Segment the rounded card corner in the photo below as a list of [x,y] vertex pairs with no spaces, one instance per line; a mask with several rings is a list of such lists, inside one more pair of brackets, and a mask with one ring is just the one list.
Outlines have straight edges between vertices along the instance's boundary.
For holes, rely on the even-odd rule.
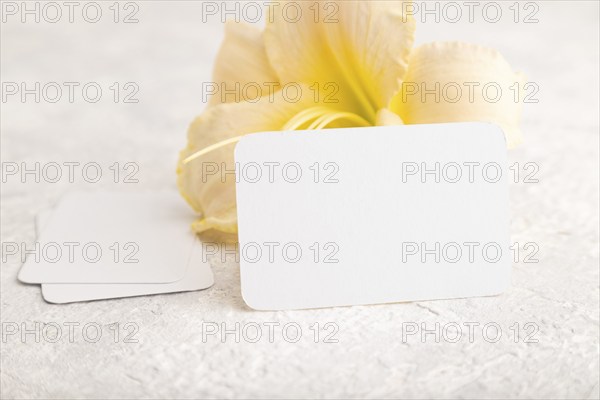
[[266,311],[270,309],[268,308],[263,306],[259,304],[261,302],[255,302],[256,299],[254,299],[250,296],[248,294],[244,289],[243,285],[242,284],[241,291],[242,298],[245,304],[250,308],[256,311]]
[[483,121],[478,123],[482,125],[489,128],[485,130],[491,135],[494,136],[499,140],[506,146],[507,146],[506,134],[505,133],[501,126],[496,123],[492,122]]

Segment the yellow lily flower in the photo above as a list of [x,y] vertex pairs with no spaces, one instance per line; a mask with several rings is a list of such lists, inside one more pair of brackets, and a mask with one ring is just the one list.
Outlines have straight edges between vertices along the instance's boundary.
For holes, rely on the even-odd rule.
[[[455,101],[442,101],[429,94],[424,97],[417,92],[430,90],[438,85],[446,90],[456,89],[455,84],[466,82],[469,89],[473,82],[496,82],[504,87],[521,81],[500,55],[492,50],[460,43],[433,43],[413,49],[415,23],[412,17],[403,13],[403,1],[338,1],[335,22],[306,17],[292,23],[278,17],[268,22],[264,32],[244,23],[226,24],[225,39],[217,56],[213,78],[218,87],[230,91],[224,96],[212,98],[203,114],[192,123],[188,132],[188,146],[181,152],[178,167],[178,185],[183,196],[201,217],[192,224],[193,231],[220,233],[219,240],[235,240],[237,232],[233,147],[242,135],[264,131],[423,123],[470,121],[496,122],[504,128],[509,146],[519,142],[518,121],[518,105],[508,100],[488,101],[485,92]],[[302,16],[312,16],[314,2],[296,2],[302,9]]]

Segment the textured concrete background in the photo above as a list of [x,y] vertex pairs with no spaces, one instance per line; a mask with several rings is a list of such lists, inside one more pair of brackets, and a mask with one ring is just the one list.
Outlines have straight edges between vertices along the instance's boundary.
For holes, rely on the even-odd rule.
[[[1,267],[1,306],[3,329],[11,323],[30,329],[38,323],[51,329],[54,323],[63,326],[63,337],[56,343],[31,335],[6,337],[1,344],[1,398],[310,397],[339,398],[599,398],[598,151],[598,2],[539,2],[538,24],[514,24],[509,16],[498,23],[418,24],[418,41],[465,39],[498,48],[514,67],[540,86],[539,103],[527,105],[522,126],[526,143],[510,153],[511,162],[537,162],[539,183],[511,185],[512,241],[539,243],[538,263],[514,263],[513,287],[498,297],[286,312],[255,312],[246,307],[240,295],[238,264],[212,259],[216,285],[207,291],[57,306],[44,303],[38,287],[19,284],[15,279],[21,262],[16,256],[8,257]],[[1,26],[2,82],[99,82],[106,91],[101,101],[91,105],[80,98],[56,103],[11,100],[1,103],[2,162],[99,162],[105,169],[115,161],[139,163],[139,185],[114,184],[107,178],[93,185],[76,178],[76,183],[21,183],[13,178],[2,185],[1,241],[34,243],[34,216],[68,191],[104,189],[135,190],[174,187],[174,167],[178,150],[184,145],[187,124],[201,111],[200,84],[210,79],[211,63],[223,35],[219,22],[201,24],[199,2],[139,2],[138,24],[111,23],[110,3],[102,3],[106,17],[99,23],[22,23],[14,17]],[[202,338],[203,322],[248,327],[247,335],[253,336],[252,323],[278,322],[272,344],[264,324],[262,339],[255,343],[232,336]],[[456,343],[433,335],[402,337],[403,323],[413,322],[426,328],[462,326],[463,338]],[[133,81],[139,85],[138,104],[113,103],[108,85]],[[284,340],[281,325],[296,322],[303,332],[297,344]],[[101,324],[103,335],[96,344],[82,338],[83,324]],[[492,344],[493,327],[485,338],[482,325],[492,322],[501,328],[502,338]],[[127,343],[124,336],[137,325],[136,343]],[[337,325],[336,343],[326,343],[325,337]],[[72,344],[65,323],[76,322]],[[478,323],[470,342],[467,323]],[[315,344],[315,322],[320,324],[320,336]],[[120,335],[115,344],[115,322]],[[522,333],[515,341],[515,326]]]

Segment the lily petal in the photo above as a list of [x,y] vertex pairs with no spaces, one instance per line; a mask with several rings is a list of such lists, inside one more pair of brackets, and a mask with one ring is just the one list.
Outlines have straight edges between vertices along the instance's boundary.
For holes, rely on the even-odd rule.
[[[225,37],[216,58],[213,74],[213,82],[219,86],[217,94],[212,96],[209,101],[209,105],[237,101],[234,95],[224,95],[224,90],[220,85],[224,85],[227,90],[235,90],[239,95],[239,101],[249,100],[253,101],[264,95],[269,93],[269,87],[274,87],[279,81],[268,60],[265,49],[262,31],[249,24],[243,23],[237,23],[229,21],[225,26]],[[247,89],[243,90],[246,85]]]
[[[339,104],[339,108],[359,115],[374,125],[378,110],[387,106],[393,95],[399,91],[401,81],[407,70],[407,62],[414,38],[415,23],[412,16],[403,14],[403,1],[337,1],[321,0],[305,2],[282,2],[282,11],[288,6],[300,10],[296,19],[282,18],[279,12],[267,25],[264,36],[267,53],[273,67],[283,83],[299,81],[312,86],[324,96],[332,93],[325,85],[336,89],[335,99]],[[289,10],[288,15],[295,14]]]
[[402,125],[404,124],[401,118],[396,114],[387,108],[383,108],[378,111],[376,119],[376,126]]
[[[515,83],[522,89],[523,76],[515,73],[501,54],[494,50],[471,44],[456,42],[436,42],[423,45],[414,49],[410,57],[408,72],[402,86],[402,91],[392,100],[391,109],[399,115],[406,124],[480,121],[496,123],[503,128],[509,149],[515,146],[522,141],[519,126],[521,107],[519,100],[514,98]],[[497,92],[497,88],[501,88],[501,92]]]
[[[235,167],[233,153],[236,141],[222,146],[217,145],[228,139],[235,138],[249,133],[280,130],[288,121],[303,110],[309,109],[314,104],[308,88],[300,87],[299,96],[290,97],[290,93],[277,92],[272,96],[265,96],[256,103],[245,102],[220,104],[210,107],[192,123],[188,131],[188,146],[181,152],[177,170],[178,176],[178,186],[182,195],[197,213],[201,213],[201,219],[196,221],[191,227],[197,232],[213,229],[229,233],[237,233],[235,186]],[[217,147],[190,161],[191,156],[216,143]]]

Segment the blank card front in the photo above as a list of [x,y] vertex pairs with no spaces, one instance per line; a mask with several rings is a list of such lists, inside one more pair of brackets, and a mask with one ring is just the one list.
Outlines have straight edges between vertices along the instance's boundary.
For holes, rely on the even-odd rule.
[[138,193],[100,192],[73,192],[64,196],[53,211],[18,275],[19,280],[26,283],[78,283],[82,284],[119,283],[170,283],[180,280],[185,274],[195,237],[189,230],[190,213],[175,192],[142,192]]
[[494,125],[483,123],[442,124],[262,133],[247,136],[240,141],[235,149],[241,278],[243,298],[254,309],[295,309],[490,295],[502,293],[510,283],[508,188],[506,164],[506,144],[502,131]]

